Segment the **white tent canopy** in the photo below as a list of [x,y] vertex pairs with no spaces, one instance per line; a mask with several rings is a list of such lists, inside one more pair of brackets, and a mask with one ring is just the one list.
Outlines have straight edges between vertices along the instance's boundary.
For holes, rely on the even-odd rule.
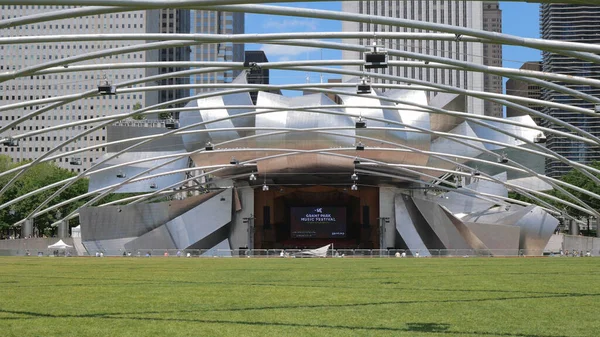
[[331,245],[332,244],[328,244],[328,245],[315,249],[309,250],[304,250],[297,253],[296,254],[297,256],[314,257],[327,257],[327,253]]
[[48,246],[48,249],[63,249],[72,248],[72,246],[68,245],[61,240],[60,240],[54,244]]

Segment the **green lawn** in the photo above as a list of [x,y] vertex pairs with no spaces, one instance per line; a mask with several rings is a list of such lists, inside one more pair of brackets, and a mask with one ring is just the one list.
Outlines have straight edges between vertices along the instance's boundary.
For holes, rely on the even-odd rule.
[[0,336],[408,336],[600,336],[600,258],[507,258],[403,259],[318,259],[134,258],[76,258],[0,257]]

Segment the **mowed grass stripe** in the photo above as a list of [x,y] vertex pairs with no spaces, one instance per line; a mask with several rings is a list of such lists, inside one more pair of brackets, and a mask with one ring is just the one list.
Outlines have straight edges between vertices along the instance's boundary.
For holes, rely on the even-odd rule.
[[600,260],[593,258],[558,258],[536,259],[523,258],[389,259],[313,259],[139,258],[74,258],[0,257],[0,335],[7,336],[356,336],[597,336],[600,326],[596,317],[600,292],[597,288]]

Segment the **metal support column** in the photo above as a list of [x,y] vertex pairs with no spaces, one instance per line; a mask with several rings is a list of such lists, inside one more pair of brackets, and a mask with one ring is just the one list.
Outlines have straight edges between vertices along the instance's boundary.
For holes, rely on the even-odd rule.
[[573,220],[570,220],[569,223],[570,224],[569,233],[571,235],[579,235],[579,224]]
[[62,220],[58,225],[58,229],[57,234],[58,238],[62,239],[65,238],[69,237],[69,225],[68,220]]
[[380,256],[383,256],[383,252],[386,248],[386,224],[390,222],[390,218],[388,217],[382,217],[377,219],[380,221],[379,227],[380,233]]
[[27,238],[33,235],[33,230],[34,220],[33,218],[29,218],[24,221],[24,222],[21,229],[21,238]]
[[254,236],[255,232],[254,221],[255,218],[251,213],[250,216],[251,217],[243,218],[243,222],[248,224],[248,228],[247,231],[248,235],[247,240],[247,245],[248,251],[252,251],[254,248]]

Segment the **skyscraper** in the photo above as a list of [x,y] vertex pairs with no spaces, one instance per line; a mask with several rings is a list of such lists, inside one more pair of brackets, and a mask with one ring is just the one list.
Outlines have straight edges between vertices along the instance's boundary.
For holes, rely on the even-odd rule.
[[[61,143],[88,129],[87,125],[74,126],[45,133],[44,128],[118,114],[130,112],[135,105],[147,106],[158,103],[158,92],[142,92],[91,97],[69,103],[31,118],[0,134],[0,139],[17,135],[28,135],[19,140],[18,146],[0,146],[0,154],[9,155],[14,162],[35,159]],[[64,72],[42,75],[28,76],[0,83],[0,105],[4,105],[95,90],[100,82],[106,81],[115,84],[157,74],[157,70],[149,67],[117,70]],[[159,10],[141,10],[123,13],[103,14],[24,25],[0,30],[1,37],[71,34],[159,33]],[[19,70],[32,66],[87,53],[97,52],[108,49],[146,43],[144,41],[79,41],[69,42],[0,45],[0,72]],[[108,56],[76,64],[97,64],[159,61],[158,50]],[[98,148],[93,151],[82,152],[76,155],[77,162],[69,158],[62,158],[55,160],[59,166],[79,172],[90,167],[105,152],[105,148]],[[60,6],[1,5],[2,18],[11,18],[62,10],[68,7]],[[106,143],[106,129],[94,131],[62,148],[61,153]],[[44,107],[40,104],[4,111],[0,115],[0,126],[4,126]]]
[[[191,10],[191,29],[192,33],[201,34],[244,34],[244,13],[237,13],[217,11],[199,10]],[[244,44],[224,43],[204,43],[193,46],[191,60],[196,61],[244,62]],[[195,84],[220,83],[230,83],[233,79],[239,75],[240,71],[229,70],[221,72],[199,74],[192,76],[191,82]],[[196,89],[191,92],[197,93],[209,90]]]
[[[247,76],[247,82],[250,84],[269,84],[269,68],[260,68],[258,69],[249,69]],[[269,61],[263,51],[258,50],[256,51],[245,51],[245,62],[254,63],[264,63]],[[258,93],[258,91],[251,91],[250,94],[253,104],[256,105]]]
[[[506,84],[506,94],[521,97],[537,99],[541,99],[541,89],[539,85],[510,78]],[[519,69],[523,70],[541,71],[541,62],[527,62]],[[507,111],[507,117],[513,117],[523,115],[526,113],[508,106]],[[538,111],[542,111],[542,106],[534,104],[526,104],[527,107]],[[537,125],[541,125],[542,120],[534,116],[533,118]]]
[[[489,1],[485,2],[489,7],[484,18],[484,8],[483,2],[458,0],[437,0],[421,1],[401,0],[397,1],[383,0],[375,1],[354,1],[342,3],[342,11],[347,12],[408,19],[466,27],[483,30],[488,26],[490,30],[501,29],[501,13],[497,6],[497,1]],[[491,47],[484,52],[484,46],[479,43],[469,43],[462,41],[433,41],[429,40],[381,39],[376,38],[376,32],[409,32],[422,33],[427,31],[418,29],[351,22],[342,22],[342,31],[373,32],[378,44],[387,48],[448,58],[476,64],[483,64],[488,54],[501,59],[501,47]],[[483,73],[467,72],[458,70],[438,69],[422,67],[408,67],[397,66],[386,69],[387,74],[468,89],[479,90],[484,90],[484,77]],[[458,105],[470,113],[484,114],[484,101],[471,97],[457,97]],[[370,46],[374,39],[345,39],[344,42]],[[343,51],[343,59],[350,59],[362,58],[359,52]],[[429,99],[441,99],[445,95],[432,92]],[[498,115],[493,108],[485,111],[486,115]],[[489,79],[488,83],[497,85],[500,81]],[[411,60],[413,59],[389,57],[398,60]],[[485,18],[488,18],[488,25],[485,25]],[[488,90],[498,92],[498,88]],[[492,22],[497,23],[493,27]]]
[[[600,36],[597,29],[600,25],[600,6],[556,4],[541,4],[541,37],[546,39],[600,44]],[[543,52],[542,71],[590,78],[600,80],[600,65],[548,52]],[[600,152],[597,147],[584,143],[551,134],[547,138],[547,147],[570,160],[587,164],[600,160]],[[600,118],[583,115],[555,108],[546,108],[541,111],[551,116],[563,120],[600,138]],[[573,106],[589,109],[594,109],[594,104],[579,98],[542,88],[542,99],[550,102],[567,104]],[[546,174],[552,177],[559,177],[570,171],[570,167],[556,160],[546,160]],[[576,89],[586,94],[596,97],[600,97],[600,89],[586,85],[555,82],[565,86]],[[565,128],[552,124],[547,123],[547,127],[567,132]]]
[[[498,1],[485,1],[483,4],[483,30],[493,32],[502,33],[502,11],[500,10]],[[498,44],[483,44],[483,56],[484,54],[483,64],[489,66],[502,67],[502,45]],[[484,74],[484,91],[489,92],[502,94],[503,90],[502,83],[502,77],[494,74]],[[497,103],[487,101],[484,103],[485,115],[496,117],[503,117],[503,106]]]
[[[190,33],[190,10],[166,8],[161,10],[160,27],[160,33],[171,34],[183,34]],[[167,48],[160,50],[160,61],[166,62],[183,61],[190,61],[191,48],[186,46],[184,47]],[[159,102],[161,103],[189,96],[189,89],[177,89],[175,90],[162,90],[160,93]],[[170,78],[161,80],[160,85],[175,85],[190,84],[189,76],[177,76]],[[161,67],[158,73],[162,74],[181,71],[189,69],[181,67]],[[181,103],[176,106],[183,106],[187,103]]]

